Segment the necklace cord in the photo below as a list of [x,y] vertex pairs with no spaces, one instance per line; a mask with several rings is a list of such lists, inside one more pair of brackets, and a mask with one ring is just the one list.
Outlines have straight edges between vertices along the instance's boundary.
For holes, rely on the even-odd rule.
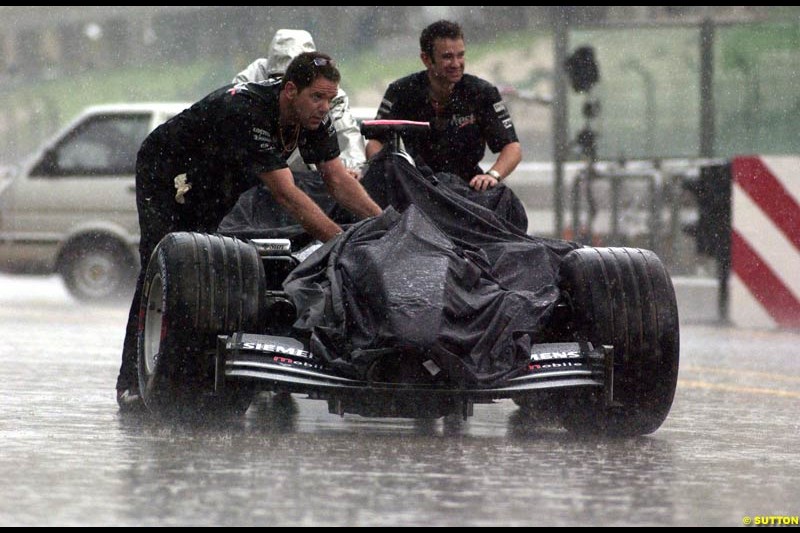
[[295,127],[293,136],[294,136],[293,142],[287,146],[283,134],[283,126],[278,125],[279,132],[279,136],[283,149],[284,153],[291,153],[297,146],[299,138],[300,125],[298,123]]

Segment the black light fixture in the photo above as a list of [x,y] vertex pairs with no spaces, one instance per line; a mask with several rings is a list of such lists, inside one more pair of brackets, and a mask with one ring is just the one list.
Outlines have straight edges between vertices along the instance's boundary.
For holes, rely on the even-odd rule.
[[565,68],[570,78],[572,86],[575,91],[580,93],[589,91],[594,84],[599,80],[599,69],[595,57],[594,47],[588,46],[581,46],[575,50],[571,56],[565,62]]

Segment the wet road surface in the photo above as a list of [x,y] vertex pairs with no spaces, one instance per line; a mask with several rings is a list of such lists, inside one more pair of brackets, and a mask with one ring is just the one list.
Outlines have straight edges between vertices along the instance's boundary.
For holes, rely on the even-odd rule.
[[257,400],[242,420],[188,426],[156,424],[143,417],[119,415],[113,397],[127,307],[76,305],[56,279],[0,275],[0,480],[0,525],[592,525],[742,525],[744,517],[800,514],[799,479],[800,333],[754,332],[685,324],[682,329],[682,366],[675,404],[664,426],[651,436],[618,441],[574,437],[555,427],[525,418],[511,401],[475,406],[475,416],[465,422],[451,420],[430,422],[330,415],[325,403],[298,398],[274,405],[268,397]]

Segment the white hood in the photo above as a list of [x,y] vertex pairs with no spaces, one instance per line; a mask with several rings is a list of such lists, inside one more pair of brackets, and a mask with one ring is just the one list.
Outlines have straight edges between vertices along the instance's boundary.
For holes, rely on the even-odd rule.
[[[233,83],[258,82],[266,80],[277,75],[283,75],[292,59],[301,53],[317,51],[312,36],[306,30],[279,29],[272,39],[268,58],[260,58],[254,61],[233,79]],[[350,112],[348,98],[340,87],[337,94],[331,103],[330,115],[337,133],[337,138],[341,152],[340,157],[348,169],[358,169],[365,163],[364,140],[360,133],[359,125]],[[309,169],[296,150],[290,157],[288,163],[293,170],[301,171]]]
[[312,37],[310,33],[304,30],[286,29],[279,29],[275,34],[270,45],[270,51],[267,60],[267,72],[269,76],[278,73],[283,74],[291,61],[300,53],[317,51]]

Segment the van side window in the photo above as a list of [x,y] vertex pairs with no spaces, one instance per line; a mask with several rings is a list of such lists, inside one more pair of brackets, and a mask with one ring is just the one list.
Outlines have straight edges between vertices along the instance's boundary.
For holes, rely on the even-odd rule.
[[52,149],[45,153],[44,157],[30,175],[51,177],[68,176],[133,175],[135,170],[136,155],[142,142],[149,131],[150,113],[139,114],[114,114],[93,116],[81,123],[71,131]]

